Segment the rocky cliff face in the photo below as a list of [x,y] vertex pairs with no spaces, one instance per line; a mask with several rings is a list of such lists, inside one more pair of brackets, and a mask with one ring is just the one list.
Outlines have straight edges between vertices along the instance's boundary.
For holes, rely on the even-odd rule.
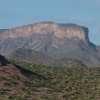
[[68,38],[77,37],[84,40],[88,40],[88,29],[85,27],[78,26],[73,24],[57,24],[50,22],[41,22],[43,23],[39,23],[25,26],[17,28],[12,29],[2,33],[0,36],[0,39],[14,38],[23,37],[27,37],[35,33],[38,34],[54,34],[56,37],[61,38],[66,38],[66,37]]

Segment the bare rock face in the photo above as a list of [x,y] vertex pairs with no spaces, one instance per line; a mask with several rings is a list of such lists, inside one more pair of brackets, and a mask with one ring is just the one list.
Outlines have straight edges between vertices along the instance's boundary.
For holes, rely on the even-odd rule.
[[64,38],[68,37],[66,38],[78,37],[79,39],[83,39],[84,41],[84,39],[88,40],[88,29],[85,27],[80,26],[73,24],[56,24],[52,22],[40,22],[42,23],[38,23],[34,24],[21,27],[12,29],[2,33],[1,32],[0,39],[13,38],[24,37],[28,37],[33,34],[53,34],[57,37],[60,38]]

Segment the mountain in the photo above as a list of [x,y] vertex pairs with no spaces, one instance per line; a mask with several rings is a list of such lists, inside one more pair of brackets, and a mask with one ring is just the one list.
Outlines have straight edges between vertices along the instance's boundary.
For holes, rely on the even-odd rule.
[[89,37],[88,36],[89,32],[88,28],[83,26],[79,26],[75,24],[58,24],[51,22],[39,22],[41,23],[37,23],[20,27],[11,29],[7,31],[2,32],[0,35],[0,54],[6,56],[10,54],[15,50],[19,48],[23,48],[30,49],[35,51],[40,52],[55,59],[68,58],[74,58],[80,60],[89,66],[96,66],[100,64],[100,48],[94,44],[89,41]]

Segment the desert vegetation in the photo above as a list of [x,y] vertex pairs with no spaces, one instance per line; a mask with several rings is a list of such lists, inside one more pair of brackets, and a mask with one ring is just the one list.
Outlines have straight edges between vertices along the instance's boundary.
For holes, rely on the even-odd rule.
[[[9,61],[18,67],[20,70],[27,78],[22,78],[17,76],[10,76],[9,80],[8,78],[6,78],[0,77],[0,81],[3,80],[2,87],[1,89],[0,87],[0,96],[1,100],[5,100],[5,99],[9,100],[13,99],[11,100],[99,100],[100,96],[100,69],[99,67],[95,68],[80,68],[74,67],[70,68],[64,67],[56,67],[40,65],[32,64],[27,62]],[[23,66],[21,67],[18,66]]]

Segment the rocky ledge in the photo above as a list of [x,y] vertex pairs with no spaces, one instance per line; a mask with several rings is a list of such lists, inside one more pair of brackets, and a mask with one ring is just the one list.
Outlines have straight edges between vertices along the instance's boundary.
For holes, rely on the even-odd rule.
[[27,37],[33,34],[54,34],[56,37],[61,38],[67,38],[78,37],[79,39],[88,40],[89,40],[88,37],[88,29],[87,27],[79,26],[75,24],[56,24],[52,22],[39,22],[41,23],[37,23],[24,26],[16,28],[11,29],[3,32],[0,34],[0,40],[2,39],[11,38],[26,37]]

